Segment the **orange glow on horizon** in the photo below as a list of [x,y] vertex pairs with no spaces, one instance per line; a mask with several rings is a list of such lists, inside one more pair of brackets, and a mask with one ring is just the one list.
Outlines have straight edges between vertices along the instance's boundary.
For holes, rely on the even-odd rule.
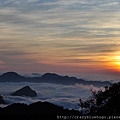
[[113,63],[117,69],[118,70],[120,71],[120,56],[115,56]]
[[114,55],[110,58],[109,62],[107,62],[107,67],[113,70],[113,71],[120,72],[120,55],[116,54]]

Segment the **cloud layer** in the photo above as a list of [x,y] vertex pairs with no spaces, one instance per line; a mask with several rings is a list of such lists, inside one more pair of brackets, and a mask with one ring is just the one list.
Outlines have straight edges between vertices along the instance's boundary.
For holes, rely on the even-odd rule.
[[[64,85],[53,84],[45,83],[1,83],[0,86],[0,94],[4,96],[4,98],[9,104],[16,103],[23,103],[30,104],[37,101],[48,101],[57,105],[62,106],[65,108],[74,109],[79,109],[78,103],[80,102],[78,100],[79,98],[86,99],[91,96],[91,92],[90,89],[95,90],[103,89],[104,88],[99,88],[89,85],[83,86],[85,85],[77,84],[68,86]],[[32,89],[36,91],[38,95],[38,97],[33,98],[27,97],[11,96],[10,94],[23,87],[27,85],[29,85]],[[4,107],[2,104],[1,107]]]

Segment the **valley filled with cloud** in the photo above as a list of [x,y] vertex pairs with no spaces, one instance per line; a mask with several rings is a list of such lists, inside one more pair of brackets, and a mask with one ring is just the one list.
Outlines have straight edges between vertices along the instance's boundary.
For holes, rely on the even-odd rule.
[[[86,99],[92,95],[90,89],[97,91],[97,90],[102,89],[103,89],[103,87],[99,88],[92,85],[81,85],[83,84],[67,85],[56,84],[48,83],[37,83],[21,82],[17,83],[9,82],[11,83],[7,82],[9,83],[0,83],[0,92],[3,97],[4,95],[4,99],[8,104],[6,105],[2,105],[1,103],[0,107],[4,107],[8,105],[9,104],[16,103],[21,103],[30,104],[34,102],[41,101],[47,101],[51,103],[55,104],[59,106],[63,106],[65,108],[79,110],[80,108],[79,104],[78,106],[79,100],[78,102],[79,98]],[[35,90],[37,93],[37,97],[33,97],[19,96],[11,96],[12,93],[21,88],[25,86],[27,86],[26,85],[31,87],[31,89]]]

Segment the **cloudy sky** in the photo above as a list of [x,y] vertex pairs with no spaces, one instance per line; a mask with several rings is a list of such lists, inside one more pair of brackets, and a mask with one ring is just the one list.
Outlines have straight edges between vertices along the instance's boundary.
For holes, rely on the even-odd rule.
[[82,74],[111,75],[114,77],[118,76],[120,72],[120,0],[0,0],[0,72],[10,71],[23,72],[25,73],[36,72],[42,73],[47,72],[54,72],[62,74]]

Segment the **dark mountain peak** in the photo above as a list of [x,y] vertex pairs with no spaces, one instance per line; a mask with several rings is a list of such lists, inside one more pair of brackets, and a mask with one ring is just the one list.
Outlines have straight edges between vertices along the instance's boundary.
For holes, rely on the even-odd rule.
[[61,77],[61,76],[58,75],[54,73],[46,73],[40,77],[43,79],[57,79]]
[[37,93],[28,86],[26,86],[16,91],[11,95],[15,96],[23,96],[36,97],[37,95]]
[[21,82],[25,80],[25,77],[22,76],[15,72],[7,72],[3,74],[0,76],[0,81],[3,82],[11,82],[9,81],[14,82]]
[[60,76],[55,73],[46,73],[42,76]]
[[24,86],[24,87],[19,90],[33,90],[28,86]]
[[9,77],[21,76],[15,72],[7,72],[3,74],[2,75],[2,76]]

